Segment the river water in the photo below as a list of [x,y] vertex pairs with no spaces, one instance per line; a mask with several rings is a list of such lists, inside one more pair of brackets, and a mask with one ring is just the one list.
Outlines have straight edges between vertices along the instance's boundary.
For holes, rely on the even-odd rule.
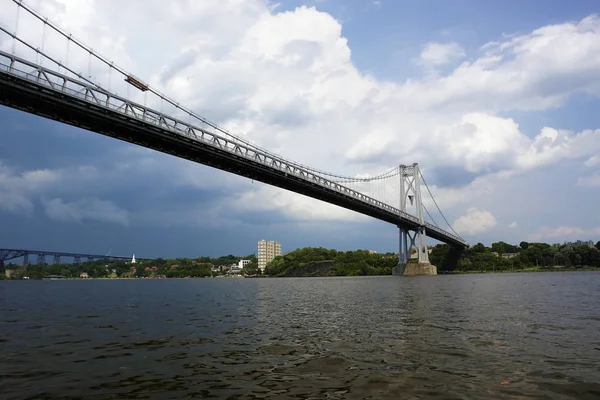
[[246,399],[264,398],[291,399],[395,399],[428,398],[453,399],[515,399],[526,398],[571,399],[600,398],[600,272],[560,272],[554,273],[465,275],[408,278],[392,277],[252,279],[92,280],[84,281],[0,281],[0,399],[167,399],[200,398]]

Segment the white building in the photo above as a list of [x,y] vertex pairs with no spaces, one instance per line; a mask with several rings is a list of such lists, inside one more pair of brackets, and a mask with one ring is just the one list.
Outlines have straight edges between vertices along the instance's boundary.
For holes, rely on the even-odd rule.
[[231,275],[240,275],[242,271],[242,269],[241,265],[237,264],[233,264],[230,268],[228,273]]
[[276,257],[281,255],[281,244],[274,241],[262,240],[258,242],[258,267],[263,273],[266,265]]
[[249,260],[240,260],[238,264],[239,268],[243,268],[247,265],[251,263],[251,261]]

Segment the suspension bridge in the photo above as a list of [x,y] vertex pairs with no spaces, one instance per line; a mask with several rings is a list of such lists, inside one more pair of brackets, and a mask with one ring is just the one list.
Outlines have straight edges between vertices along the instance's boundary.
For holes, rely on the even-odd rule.
[[[441,211],[417,163],[397,166],[384,173],[369,177],[360,177],[329,173],[286,159],[229,132],[176,102],[72,36],[22,1],[12,0],[14,17],[12,26],[0,25],[0,104],[29,113],[111,137],[235,174],[317,199],[393,224],[399,228],[399,263],[394,275],[435,274],[437,269],[429,263],[426,241],[427,237],[446,243],[457,249],[466,248],[467,242],[456,233]],[[443,228],[434,221],[422,198],[422,184],[448,228]],[[409,265],[409,255],[413,246],[418,251],[418,265]]]

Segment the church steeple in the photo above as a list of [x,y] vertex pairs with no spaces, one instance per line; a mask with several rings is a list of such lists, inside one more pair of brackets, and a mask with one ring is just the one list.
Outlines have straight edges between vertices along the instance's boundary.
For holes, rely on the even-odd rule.
[[131,264],[135,264],[136,262],[135,258],[135,254],[134,253],[131,261]]

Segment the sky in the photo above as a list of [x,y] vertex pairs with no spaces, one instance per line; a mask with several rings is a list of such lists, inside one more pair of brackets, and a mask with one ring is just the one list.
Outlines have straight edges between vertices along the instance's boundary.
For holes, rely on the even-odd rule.
[[[342,0],[284,1],[250,0],[164,1],[68,0],[28,0],[28,4],[93,49],[188,108],[252,142],[292,160],[333,173],[350,176],[373,176],[401,164],[418,163],[438,204],[452,228],[471,244],[494,242],[600,240],[600,80],[600,19],[595,1],[536,1],[424,0],[416,2],[383,0]],[[340,250],[371,249],[381,252],[398,251],[398,232],[395,226],[322,202],[207,167],[5,107],[0,108],[0,247],[151,257],[189,257],[255,253],[258,239],[277,240],[285,251],[308,246],[321,246]],[[132,91],[114,75],[50,31],[21,9],[16,27],[16,7],[12,0],[0,0],[0,24],[39,47],[118,93],[157,109],[163,105]],[[0,33],[0,49],[11,52],[13,41]],[[443,228],[449,229],[439,214],[432,212],[433,219]],[[17,45],[16,52],[24,58],[36,57]],[[435,205],[425,196],[425,205],[434,212]]]

